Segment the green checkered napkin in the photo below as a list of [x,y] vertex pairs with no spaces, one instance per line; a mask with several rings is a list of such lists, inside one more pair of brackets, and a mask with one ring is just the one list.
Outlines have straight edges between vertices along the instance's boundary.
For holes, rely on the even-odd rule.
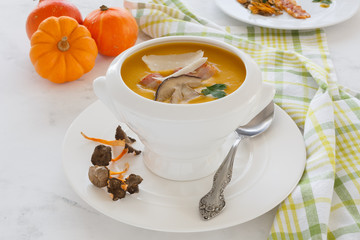
[[263,80],[274,85],[276,89],[275,102],[291,116],[303,133],[307,152],[307,160],[306,169],[301,180],[298,185],[288,198],[279,207],[268,239],[360,239],[360,94],[353,92],[338,85],[329,54],[325,33],[320,29],[304,31],[290,31],[253,27],[222,27],[194,15],[179,0],[154,0],[149,3],[136,3],[125,1],[125,5],[135,16],[142,31],[153,38],[165,36],[183,35],[202,36],[221,40],[237,47],[250,55],[258,64],[263,72]]

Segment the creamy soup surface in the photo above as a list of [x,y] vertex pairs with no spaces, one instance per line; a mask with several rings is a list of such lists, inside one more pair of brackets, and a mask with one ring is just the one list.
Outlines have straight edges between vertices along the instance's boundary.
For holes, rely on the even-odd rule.
[[[210,94],[206,95],[202,94],[202,90],[215,84],[225,84],[226,88],[223,90],[227,96],[228,95],[235,91],[244,81],[246,74],[246,70],[243,62],[239,57],[232,53],[217,47],[205,44],[181,42],[182,43],[168,43],[150,47],[141,50],[128,57],[124,62],[121,69],[121,74],[124,82],[129,88],[138,94],[148,99],[155,100],[156,92],[158,88],[150,88],[141,84],[143,79],[151,74],[160,74],[164,77],[171,75],[179,69],[163,71],[151,71],[147,64],[143,60],[143,56],[156,55],[183,54],[188,53],[194,53],[199,51],[203,51],[203,57],[207,59],[206,63],[214,69],[216,69],[215,73],[209,78],[201,80],[201,86],[191,86],[199,94],[187,101],[183,101],[180,103],[202,103],[218,99]],[[166,100],[163,102],[170,102],[170,100]],[[162,80],[163,82],[168,80]]]

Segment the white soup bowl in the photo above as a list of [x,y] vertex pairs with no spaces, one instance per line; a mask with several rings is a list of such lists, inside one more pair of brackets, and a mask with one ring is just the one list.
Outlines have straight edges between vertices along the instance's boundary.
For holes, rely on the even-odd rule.
[[[183,181],[198,179],[209,175],[215,171],[222,161],[219,152],[225,140],[238,126],[245,125],[271,101],[274,95],[274,89],[271,85],[263,83],[260,69],[254,61],[247,54],[232,46],[223,42],[204,37],[181,36],[165,37],[146,41],[136,45],[119,55],[110,65],[105,76],[95,79],[93,85],[95,93],[98,97],[113,113],[119,121],[127,124],[129,128],[137,134],[144,146],[143,156],[145,165],[155,174],[166,179]],[[139,95],[131,90],[122,79],[121,70],[124,60],[141,49],[171,42],[184,42],[209,44],[234,53],[244,62],[246,70],[246,77],[242,85],[232,93],[220,99],[204,103],[192,104],[169,104],[148,99]]]

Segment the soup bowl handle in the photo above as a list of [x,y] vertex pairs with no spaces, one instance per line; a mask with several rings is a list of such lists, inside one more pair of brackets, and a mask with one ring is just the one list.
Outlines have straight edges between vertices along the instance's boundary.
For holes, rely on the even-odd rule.
[[95,94],[116,117],[122,121],[123,121],[122,117],[121,116],[116,109],[114,104],[110,96],[109,92],[107,88],[106,79],[104,76],[103,76],[96,78],[93,82],[93,87]]

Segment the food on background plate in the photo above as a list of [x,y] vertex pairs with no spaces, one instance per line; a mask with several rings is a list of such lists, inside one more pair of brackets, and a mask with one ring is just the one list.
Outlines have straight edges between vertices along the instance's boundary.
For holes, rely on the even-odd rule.
[[88,28],[96,42],[99,52],[100,53],[107,56],[116,56],[125,50],[134,45],[137,39],[138,33],[138,27],[135,19],[127,9],[121,8],[116,7],[112,8],[102,5],[99,9],[95,10],[88,14],[84,20],[84,25]]
[[266,16],[281,15],[283,10],[284,11],[285,11],[291,16],[298,19],[302,19],[311,18],[310,14],[305,11],[295,0],[237,0],[238,2],[251,11],[251,13]]
[[250,10],[252,14],[258,14],[264,16],[280,15],[282,14],[282,10],[274,5],[275,4],[270,4],[270,2],[268,1],[257,0],[253,1],[249,0],[236,0],[246,8]]
[[49,17],[54,16],[54,17],[67,16],[74,18],[79,24],[83,24],[83,20],[80,12],[76,6],[69,2],[65,0],[40,0],[36,8],[32,10],[32,11],[28,16],[26,23],[26,30],[29,40],[33,34],[38,28],[38,27],[42,21]]
[[313,2],[318,3],[320,3],[320,6],[324,8],[328,8],[332,3],[332,0],[313,0]]
[[[131,174],[125,178],[124,175],[129,169],[129,163],[125,163],[125,167],[120,171],[114,171],[110,170],[111,163],[114,163],[121,159],[126,153],[132,153],[135,155],[139,155],[142,151],[134,149],[131,145],[137,140],[128,136],[119,125],[116,129],[115,136],[115,140],[108,140],[90,137],[81,132],[81,133],[84,138],[92,141],[101,143],[101,145],[96,146],[93,152],[91,159],[92,166],[89,167],[88,172],[88,178],[93,185],[99,188],[107,187],[108,192],[114,201],[125,197],[127,191],[130,195],[139,192],[139,188],[138,186],[143,180],[141,176],[135,174]],[[121,147],[123,148],[120,154],[116,157],[112,158],[112,147]],[[109,145],[107,147],[103,144]],[[115,178],[114,175],[118,175]]]
[[65,16],[58,17],[50,17],[41,22],[37,31],[32,35],[31,40],[30,59],[37,73],[42,77],[56,83],[62,83],[77,80],[84,74],[88,72],[94,67],[96,58],[98,53],[97,47],[95,42],[87,28],[81,25],[73,18]]
[[[169,103],[201,103],[215,100],[233,92],[242,84],[245,79],[246,73],[245,65],[239,57],[232,53],[214,46],[198,43],[176,42],[178,43],[167,43],[143,49],[129,56],[124,62],[121,69],[122,79],[129,88],[138,94],[149,99]],[[216,91],[222,91],[222,94],[211,94],[207,92],[209,87]],[[220,83],[223,89],[216,89]]]

